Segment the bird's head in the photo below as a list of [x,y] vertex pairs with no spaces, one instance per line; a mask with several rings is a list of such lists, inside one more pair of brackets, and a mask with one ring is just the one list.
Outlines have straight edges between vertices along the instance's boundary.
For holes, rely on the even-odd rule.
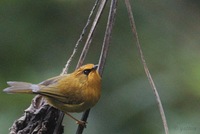
[[93,85],[97,84],[100,85],[101,78],[99,74],[97,69],[98,67],[98,65],[91,64],[87,64],[83,66],[82,66],[73,72],[73,74],[74,74],[76,78],[78,78],[81,83],[88,83],[89,85]]

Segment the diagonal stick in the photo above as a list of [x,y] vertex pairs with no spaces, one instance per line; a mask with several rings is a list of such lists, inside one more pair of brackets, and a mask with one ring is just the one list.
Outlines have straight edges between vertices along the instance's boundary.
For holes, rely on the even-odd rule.
[[77,65],[76,68],[78,68],[82,65],[85,58],[89,49],[92,39],[94,32],[96,28],[97,24],[98,23],[100,18],[102,14],[107,1],[108,0],[102,0],[100,4],[99,3],[99,7],[94,20],[89,33],[85,44],[82,52]]
[[[92,8],[88,17],[86,25],[85,25],[79,38],[76,43],[73,51],[64,68],[63,69],[62,73],[59,75],[63,75],[68,72],[68,69],[70,64],[72,60],[75,55],[75,54],[77,51],[79,45],[83,38],[83,36],[84,36],[87,29],[91,21],[91,19],[96,8],[99,3],[99,0],[96,0],[94,6]],[[57,124],[53,133],[53,134],[57,134],[60,132],[58,132],[61,125],[64,117],[64,113],[61,111],[59,111],[59,115],[58,119]]]
[[[103,43],[100,57],[99,62],[99,67],[98,69],[101,76],[102,76],[103,72],[103,70],[105,63],[108,51],[109,46],[110,44],[111,34],[114,23],[116,11],[117,4],[117,0],[112,0],[111,2],[109,14],[107,24],[106,31],[104,36],[104,40]],[[88,117],[90,110],[90,109],[84,112],[81,120],[86,121]],[[81,124],[80,126],[79,124],[76,134],[82,134],[83,132],[84,128]]]
[[132,11],[130,2],[129,0],[125,0],[125,3],[127,8],[130,21],[131,25],[132,31],[136,39],[137,43],[136,42],[137,46],[142,62],[143,66],[149,82],[155,95],[156,99],[156,100],[158,104],[159,109],[163,123],[164,128],[165,130],[165,134],[166,134],[170,133],[168,131],[168,127],[166,118],[162,104],[162,103],[157,90],[155,85],[148,68],[145,60],[144,57],[141,47],[138,36],[135,23]]
[[68,70],[70,63],[72,60],[76,52],[77,52],[78,46],[82,40],[84,35],[85,35],[85,33],[91,21],[91,17],[92,17],[95,10],[99,2],[99,0],[96,0],[96,1],[91,11],[90,10],[90,14],[89,14],[87,22],[84,28],[83,29],[81,34],[78,40],[77,41],[73,51],[65,66],[65,68],[63,68],[63,70],[61,74],[62,75],[68,72]]

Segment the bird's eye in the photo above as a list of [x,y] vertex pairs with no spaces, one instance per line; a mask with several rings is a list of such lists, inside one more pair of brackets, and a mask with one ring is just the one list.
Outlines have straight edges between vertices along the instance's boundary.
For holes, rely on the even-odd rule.
[[91,71],[91,69],[87,69],[82,72],[86,75],[88,75]]

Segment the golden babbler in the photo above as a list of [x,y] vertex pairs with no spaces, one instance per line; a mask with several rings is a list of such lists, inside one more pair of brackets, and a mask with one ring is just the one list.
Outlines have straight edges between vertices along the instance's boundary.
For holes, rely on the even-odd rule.
[[38,84],[34,84],[23,82],[10,81],[6,83],[11,87],[9,87],[4,89],[3,91],[7,93],[20,93],[35,94],[39,94],[45,97],[47,101],[48,104],[62,111],[77,121],[78,124],[84,124],[84,122],[78,120],[71,116],[68,112],[82,112],[94,106],[98,101],[100,97],[101,93],[101,78],[97,70],[97,65],[92,64],[88,64],[79,68],[72,73],[70,74],[66,74],[48,79]]

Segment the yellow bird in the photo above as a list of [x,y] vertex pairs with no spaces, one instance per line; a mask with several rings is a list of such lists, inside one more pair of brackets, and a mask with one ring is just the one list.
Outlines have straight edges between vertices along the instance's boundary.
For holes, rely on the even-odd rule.
[[38,94],[44,96],[46,99],[48,104],[62,111],[72,118],[77,121],[78,125],[79,124],[85,125],[85,122],[78,120],[69,114],[68,112],[82,112],[92,107],[97,103],[100,98],[101,92],[101,78],[97,70],[98,66],[93,64],[87,64],[79,68],[72,73],[70,74],[66,74],[48,79],[38,84],[34,84],[23,82],[10,81],[6,83],[11,87],[9,87],[4,89],[3,91],[7,93],[17,93]]

